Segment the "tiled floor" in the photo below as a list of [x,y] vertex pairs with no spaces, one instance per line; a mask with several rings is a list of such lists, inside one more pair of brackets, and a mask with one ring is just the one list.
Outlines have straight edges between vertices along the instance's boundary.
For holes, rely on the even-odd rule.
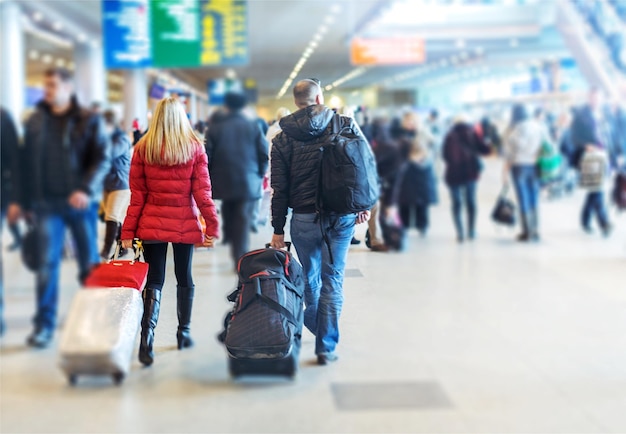
[[[462,432],[562,432],[626,432],[626,215],[614,217],[617,228],[611,240],[583,234],[577,226],[581,194],[556,201],[542,202],[542,243],[537,245],[521,245],[513,242],[514,232],[495,228],[488,218],[499,187],[497,162],[490,162],[479,189],[480,205],[479,239],[472,244],[456,245],[452,230],[447,193],[441,189],[441,204],[431,211],[432,229],[426,239],[411,231],[407,253],[371,253],[362,245],[353,247],[349,254],[339,362],[322,368],[313,364],[313,337],[305,334],[300,371],[296,382],[259,380],[233,382],[228,378],[225,353],[215,339],[228,306],[225,297],[236,285],[225,246],[196,252],[194,269],[197,291],[192,330],[197,346],[181,353],[175,349],[175,284],[170,263],[156,340],[157,352],[155,365],[143,370],[135,360],[132,373],[121,387],[113,387],[108,379],[84,379],[75,389],[68,386],[57,365],[57,347],[41,351],[27,350],[23,344],[33,310],[32,276],[20,266],[16,254],[5,254],[6,318],[9,330],[2,340],[0,364],[0,432]],[[74,264],[64,265],[60,313],[63,317],[76,289]],[[253,237],[253,246],[260,246],[270,238],[268,230]],[[362,240],[365,227],[359,227],[358,235]]]

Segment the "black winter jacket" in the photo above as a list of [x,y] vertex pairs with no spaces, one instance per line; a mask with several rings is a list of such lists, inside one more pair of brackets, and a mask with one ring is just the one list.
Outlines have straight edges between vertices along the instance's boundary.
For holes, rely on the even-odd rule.
[[[271,156],[272,165],[271,174],[271,186],[273,190],[272,205],[272,224],[275,234],[284,234],[284,229],[288,208],[292,208],[294,213],[316,213],[316,203],[319,186],[319,172],[321,160],[321,146],[332,132],[331,122],[335,113],[327,107],[322,105],[311,105],[281,119],[280,124],[282,131],[274,138]],[[355,134],[362,134],[354,120],[350,118],[342,116],[342,128],[351,128]]]
[[205,141],[205,145],[208,156],[210,173],[214,199],[227,200],[252,200],[261,198],[262,180],[267,170],[268,164],[268,143],[256,121],[249,120],[240,113],[217,113],[211,120]]
[[131,142],[129,137],[121,128],[116,128],[111,135],[111,168],[104,181],[104,190],[108,191],[129,190],[129,176],[131,160]]
[[[110,139],[106,133],[101,116],[93,114],[79,106],[75,98],[72,99],[66,131],[69,139],[63,158],[66,167],[58,169],[59,176],[66,176],[74,191],[82,191],[88,194],[94,202],[101,198],[105,178],[111,167],[111,152]],[[37,105],[36,110],[28,120],[25,126],[24,143],[24,158],[22,159],[21,172],[23,183],[21,202],[26,209],[30,209],[34,203],[46,203],[50,198],[45,197],[43,185],[44,179],[44,167],[43,160],[47,143],[47,129],[46,125],[52,118],[51,108],[43,101]]]

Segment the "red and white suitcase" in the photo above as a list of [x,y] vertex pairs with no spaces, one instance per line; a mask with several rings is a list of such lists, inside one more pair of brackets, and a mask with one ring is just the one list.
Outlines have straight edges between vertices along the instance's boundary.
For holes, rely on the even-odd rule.
[[138,261],[142,244],[138,243],[135,247],[135,258],[131,261],[117,261],[120,245],[118,245],[114,259],[97,267],[86,281],[86,288],[78,292],[73,299],[64,327],[60,343],[60,365],[72,385],[76,384],[79,375],[110,375],[116,384],[120,384],[130,370],[132,356],[143,313],[143,302],[141,294],[147,278],[148,264]]
[[70,384],[75,385],[79,375],[110,375],[116,384],[120,384],[130,370],[131,361],[143,313],[143,303],[140,290],[132,288],[118,287],[120,288],[86,288],[79,291],[73,299],[62,333],[60,344],[60,366],[67,376]]

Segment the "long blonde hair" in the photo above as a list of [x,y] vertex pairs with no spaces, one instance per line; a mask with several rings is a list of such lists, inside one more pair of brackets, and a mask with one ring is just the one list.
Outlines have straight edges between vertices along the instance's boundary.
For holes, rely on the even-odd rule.
[[200,145],[201,141],[194,131],[182,105],[176,98],[170,97],[162,100],[158,103],[148,130],[137,146],[143,152],[145,160],[148,164],[168,166],[183,164],[191,160]]

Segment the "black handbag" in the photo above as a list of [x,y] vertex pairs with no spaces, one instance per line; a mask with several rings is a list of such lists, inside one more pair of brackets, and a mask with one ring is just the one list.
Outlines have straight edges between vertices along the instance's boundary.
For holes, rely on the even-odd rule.
[[502,190],[498,198],[495,206],[492,213],[492,219],[498,224],[510,226],[515,226],[516,222],[516,208],[514,203],[506,197],[508,190],[508,185],[505,185]]
[[33,222],[29,223],[27,231],[23,237],[21,249],[21,257],[24,264],[29,270],[35,272],[39,270],[42,265],[45,252],[45,248],[42,234],[37,224]]

